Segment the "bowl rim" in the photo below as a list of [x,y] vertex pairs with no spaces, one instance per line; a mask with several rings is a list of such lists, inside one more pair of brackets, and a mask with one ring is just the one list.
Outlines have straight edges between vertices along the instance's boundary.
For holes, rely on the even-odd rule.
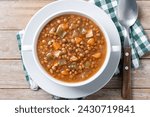
[[[97,78],[99,78],[100,74],[103,72],[107,65],[110,58],[111,49],[111,45],[108,34],[107,33],[100,23],[94,20],[95,19],[91,17],[86,13],[81,11],[73,10],[65,10],[63,11],[56,12],[53,14],[49,15],[49,17],[44,20],[43,21],[36,31],[34,35],[33,44],[32,42],[33,56],[34,60],[39,70],[49,79],[56,83],[64,86],[75,87],[82,86],[88,84]],[[48,23],[49,22],[53,19],[59,16],[64,15],[66,14],[76,14],[80,16],[83,16],[93,21],[100,29],[103,33],[104,34],[107,45],[107,51],[104,62],[98,71],[91,77],[83,81],[79,82],[67,82],[59,80],[55,78],[49,74],[47,72],[41,64],[37,55],[37,41],[42,30]]]

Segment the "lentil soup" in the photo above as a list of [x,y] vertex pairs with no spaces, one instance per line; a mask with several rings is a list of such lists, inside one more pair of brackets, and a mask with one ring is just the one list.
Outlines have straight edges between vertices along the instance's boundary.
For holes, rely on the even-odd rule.
[[74,82],[79,82],[84,81],[88,79],[98,72],[99,70],[102,66],[105,60],[107,51],[107,44],[103,33],[101,30],[94,22],[87,18],[79,15],[71,14],[65,14],[67,15],[62,15],[57,17],[53,19],[47,24],[45,26],[42,30],[39,36],[37,44],[37,54],[39,61],[42,66],[47,72],[49,74],[56,79],[61,81],[73,83]]

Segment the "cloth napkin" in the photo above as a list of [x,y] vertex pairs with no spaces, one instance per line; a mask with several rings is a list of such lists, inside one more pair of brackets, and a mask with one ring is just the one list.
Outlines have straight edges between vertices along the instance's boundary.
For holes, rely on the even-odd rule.
[[[26,81],[29,83],[30,89],[34,90],[38,90],[39,89],[38,85],[34,82],[27,72],[25,67],[23,63],[23,62],[22,60],[22,64],[25,75]],[[21,47],[22,43],[21,45],[24,33],[24,30],[22,30],[18,32],[16,36],[17,37],[18,45],[18,47],[21,55]],[[22,59],[22,56],[21,57]]]
[[[134,25],[130,28],[130,41],[131,39],[130,43],[132,55],[132,68],[136,68],[135,69],[139,67],[140,65],[140,63],[139,58],[143,56],[146,53],[150,51],[150,44],[146,35],[143,28],[140,23],[139,20],[137,20]],[[104,10],[110,17],[115,24],[118,30],[120,37],[122,45],[123,45],[124,38],[125,36],[125,32],[124,27],[122,27],[118,20],[116,16],[116,10],[118,2],[118,0],[90,0],[89,2],[93,3],[94,4]]]
[[[146,35],[143,28],[138,20],[137,20],[135,24],[130,28],[130,36],[131,40],[130,44],[132,51],[132,68],[137,68],[141,65],[140,64],[139,58],[143,56],[145,54],[150,51],[150,44]],[[118,21],[118,20],[116,16],[116,10],[118,2],[117,0],[90,0],[89,2],[93,3],[94,4],[104,10],[112,20],[116,26],[118,30],[121,40],[122,44],[123,44],[125,32],[123,27],[122,27]],[[32,79],[28,74],[23,64],[23,68],[25,72],[26,80],[27,80],[29,84],[31,89],[34,90],[38,90],[39,88],[38,86]],[[24,33],[24,30],[21,31],[17,33],[17,37],[19,49],[21,52],[21,43],[22,37]],[[54,99],[60,99],[59,97],[55,97],[54,95]],[[99,15],[101,14],[96,14]]]

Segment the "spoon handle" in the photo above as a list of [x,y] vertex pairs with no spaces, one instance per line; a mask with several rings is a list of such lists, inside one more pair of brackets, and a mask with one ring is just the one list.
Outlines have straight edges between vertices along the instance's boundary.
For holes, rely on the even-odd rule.
[[123,84],[122,91],[122,96],[124,99],[128,99],[128,100],[132,99],[132,95],[131,84],[131,47],[124,47],[123,58],[124,59],[123,62],[123,82],[122,86]]

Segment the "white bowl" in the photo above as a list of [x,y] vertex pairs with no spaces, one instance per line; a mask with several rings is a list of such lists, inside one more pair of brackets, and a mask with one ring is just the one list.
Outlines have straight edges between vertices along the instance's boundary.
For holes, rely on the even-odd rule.
[[[51,80],[59,84],[66,86],[71,86],[75,87],[84,85],[89,83],[96,79],[104,70],[108,63],[110,57],[111,47],[110,40],[108,36],[106,31],[105,30],[98,21],[96,21],[87,14],[83,13],[80,11],[75,11],[67,10],[69,11],[64,11],[58,12],[54,14],[51,14],[48,18],[43,21],[37,30],[37,33],[36,31],[33,41],[34,39],[33,44],[33,53],[34,59],[38,67],[43,73],[43,74]],[[97,24],[104,34],[106,40],[107,46],[107,51],[105,60],[102,66],[98,71],[98,72],[91,77],[86,80],[79,82],[69,83],[58,80],[55,78],[54,78],[49,74],[47,72],[40,63],[37,55],[37,42],[40,34],[42,30],[48,22],[57,17],[61,15],[65,15],[66,14],[75,14],[86,17],[93,21]]]

